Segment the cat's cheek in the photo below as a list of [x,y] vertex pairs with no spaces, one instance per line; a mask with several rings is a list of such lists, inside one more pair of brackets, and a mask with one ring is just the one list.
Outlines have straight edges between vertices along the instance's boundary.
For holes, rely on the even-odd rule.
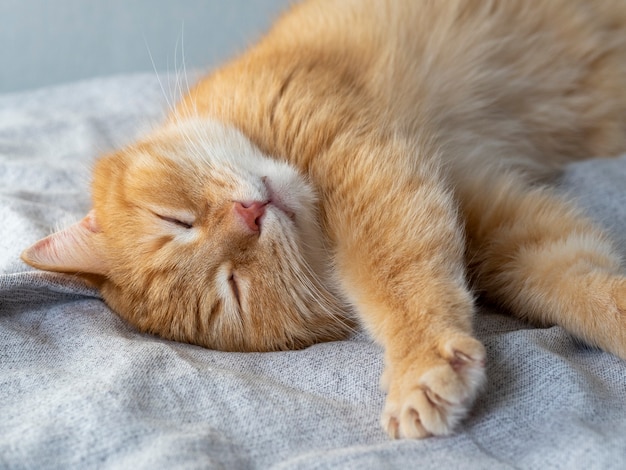
[[272,207],[267,211],[263,217],[259,238],[259,249],[266,249],[266,245],[282,240],[293,240],[297,235],[298,229],[297,222],[286,213],[278,208]]

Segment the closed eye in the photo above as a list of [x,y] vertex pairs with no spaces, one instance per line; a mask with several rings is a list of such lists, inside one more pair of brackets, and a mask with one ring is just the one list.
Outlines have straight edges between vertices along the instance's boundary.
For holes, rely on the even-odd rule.
[[176,225],[186,229],[190,229],[193,228],[193,224],[173,217],[165,216],[159,214],[155,214],[157,217],[164,221],[168,222],[168,223]]

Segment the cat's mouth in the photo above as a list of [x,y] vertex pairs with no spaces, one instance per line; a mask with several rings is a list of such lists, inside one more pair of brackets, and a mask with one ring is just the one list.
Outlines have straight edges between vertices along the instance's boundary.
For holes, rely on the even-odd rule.
[[292,211],[286,206],[278,199],[271,198],[269,202],[268,201],[268,205],[272,206],[284,213],[287,217],[293,221],[294,219],[295,221],[295,213]]
[[266,187],[268,192],[268,206],[272,206],[284,213],[290,220],[295,220],[296,215],[294,210],[287,205],[284,201],[284,197],[281,196],[280,192],[275,190],[270,181],[267,177],[263,177],[262,180]]

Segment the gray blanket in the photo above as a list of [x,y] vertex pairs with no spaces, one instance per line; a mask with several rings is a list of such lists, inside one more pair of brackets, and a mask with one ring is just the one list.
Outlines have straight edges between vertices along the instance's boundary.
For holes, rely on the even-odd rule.
[[[363,333],[341,342],[316,345],[302,351],[256,354],[216,352],[139,333],[110,311],[96,293],[67,276],[35,272],[18,260],[22,249],[59,226],[80,218],[89,209],[89,170],[94,158],[142,133],[162,117],[166,106],[156,77],[140,75],[104,79],[0,97],[0,389],[0,467],[33,469],[48,468],[213,468],[312,469],[447,468],[626,469],[626,363],[609,354],[583,346],[558,327],[538,329],[484,307],[476,322],[477,335],[487,346],[489,386],[455,436],[417,441],[389,440],[377,424],[384,398],[377,385],[382,366],[382,350]],[[571,165],[562,183],[599,222],[607,226],[626,255],[626,161],[626,157]]]

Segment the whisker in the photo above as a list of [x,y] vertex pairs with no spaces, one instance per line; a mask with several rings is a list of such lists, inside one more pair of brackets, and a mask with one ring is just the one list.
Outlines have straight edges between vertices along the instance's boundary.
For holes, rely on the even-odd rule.
[[146,37],[143,35],[144,42],[154,71],[165,100],[169,111],[173,111],[174,108],[171,100],[168,96],[158,71]]
[[281,239],[281,244],[287,251],[286,259],[288,263],[287,268],[292,278],[296,280],[297,286],[292,290],[300,295],[293,296],[299,308],[304,308],[304,311],[310,311],[306,304],[302,305],[302,294],[306,298],[314,300],[323,310],[324,314],[336,324],[340,325],[343,331],[353,334],[359,332],[352,324],[344,306],[341,303],[327,288],[323,287],[324,283],[319,279],[319,275],[313,270],[304,257],[300,254],[300,250],[294,245],[294,241],[289,237],[283,236]]
[[[188,74],[186,64],[185,52],[184,41],[184,25],[185,27],[184,20],[182,24],[181,39],[182,68],[183,76],[185,83],[186,89],[186,93],[189,94],[191,89],[188,78]],[[193,111],[194,111],[193,116],[198,116],[197,106],[195,102],[196,101],[192,102],[194,108]]]

